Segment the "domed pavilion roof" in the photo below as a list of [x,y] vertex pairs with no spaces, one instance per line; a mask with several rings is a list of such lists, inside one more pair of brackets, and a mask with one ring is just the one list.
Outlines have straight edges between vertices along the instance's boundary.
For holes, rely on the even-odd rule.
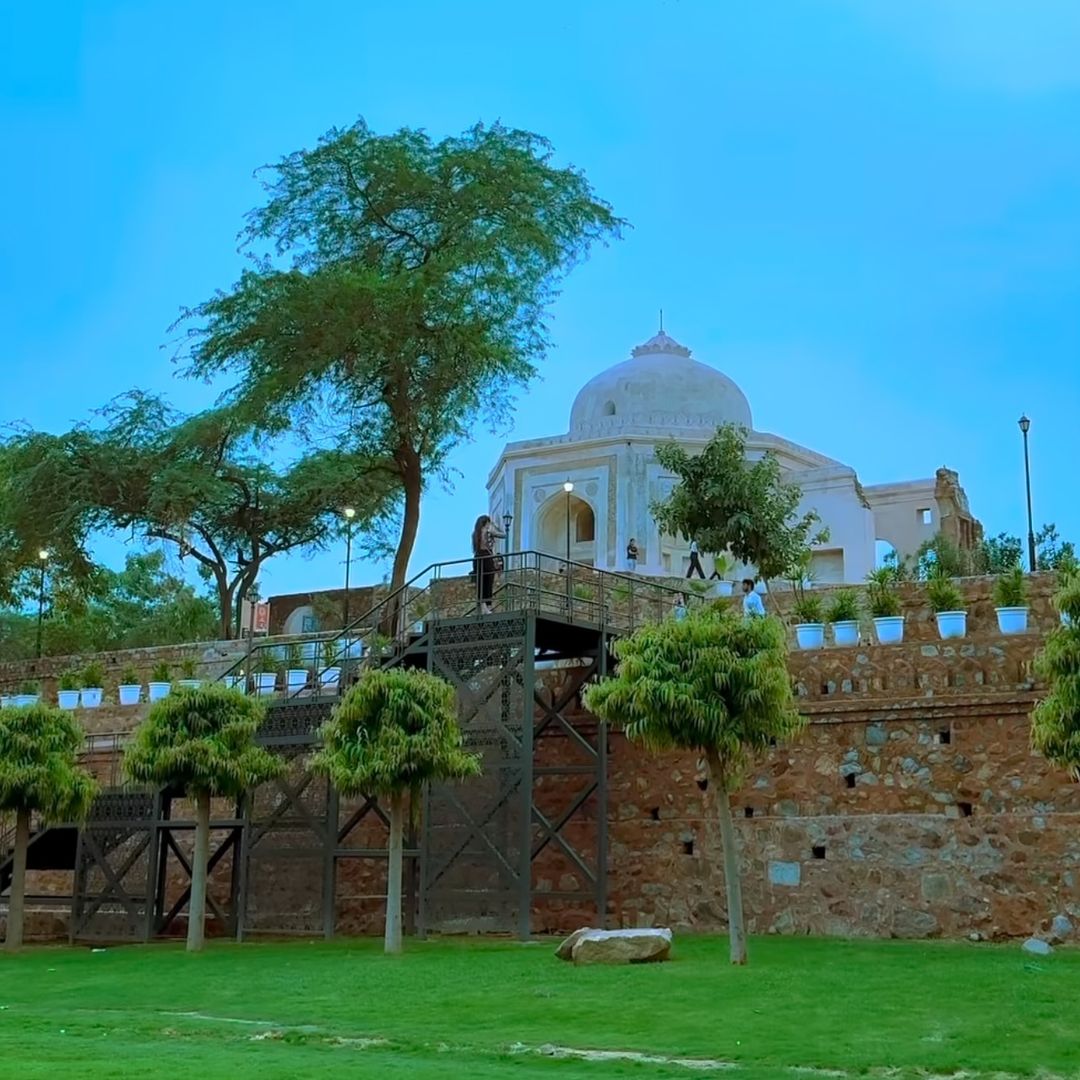
[[734,381],[719,371],[692,358],[691,351],[662,331],[632,350],[630,358],[600,373],[582,387],[571,408],[570,437],[582,439],[642,431],[651,434],[661,431],[673,435],[707,436],[724,423],[734,423],[753,430],[749,402]]

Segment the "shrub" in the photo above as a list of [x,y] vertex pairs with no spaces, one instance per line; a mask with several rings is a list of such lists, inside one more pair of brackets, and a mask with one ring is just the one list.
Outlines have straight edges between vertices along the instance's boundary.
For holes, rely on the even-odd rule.
[[181,678],[188,680],[197,678],[197,665],[195,659],[187,656],[180,663]]
[[166,683],[171,682],[172,674],[170,666],[164,662],[160,662],[153,667],[151,674],[151,681],[159,683]]
[[105,682],[105,670],[101,662],[95,660],[87,663],[82,670],[81,678],[83,687],[94,689],[100,689],[104,688]]
[[867,603],[871,616],[875,618],[894,617],[901,614],[901,603],[897,587],[902,574],[899,564],[882,566],[868,575],[867,593]]
[[62,673],[58,681],[58,687],[60,691],[79,691],[82,687],[82,681],[80,672],[74,669]]
[[815,624],[824,622],[824,606],[821,596],[810,594],[799,597],[793,606],[794,614],[799,624]]
[[841,589],[836,592],[829,603],[825,616],[826,621],[830,623],[858,621],[860,613],[857,592],[852,589]]
[[137,669],[128,664],[123,670],[120,679],[121,685],[130,686],[141,685],[141,677]]
[[999,608],[1022,607],[1026,605],[1027,597],[1027,585],[1023,570],[1019,565],[1014,567],[1000,574],[995,582],[993,593],[995,606]]
[[964,595],[957,585],[945,574],[934,574],[927,580],[926,591],[929,604],[935,613],[950,612],[964,610]]

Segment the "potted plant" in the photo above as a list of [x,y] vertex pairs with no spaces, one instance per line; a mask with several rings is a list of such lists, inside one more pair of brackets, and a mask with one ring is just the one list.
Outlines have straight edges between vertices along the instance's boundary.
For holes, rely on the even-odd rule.
[[414,634],[420,634],[424,632],[426,622],[431,611],[431,602],[429,596],[420,593],[412,602],[409,608],[412,619],[412,630]]
[[226,674],[222,676],[222,680],[227,689],[244,691],[245,677],[244,669],[232,669]]
[[793,611],[796,622],[795,627],[796,638],[799,648],[805,650],[822,648],[824,644],[824,627],[823,604],[821,597],[812,593],[807,594],[801,590],[793,606]]
[[168,664],[164,662],[160,662],[153,667],[148,687],[148,699],[152,703],[167,697],[171,690],[171,670]]
[[28,706],[37,704],[40,698],[40,684],[35,680],[25,680],[19,687],[19,693],[15,695],[14,702],[15,706]]
[[966,634],[966,613],[963,594],[950,577],[944,571],[935,571],[929,577],[926,583],[927,598],[936,618],[940,639],[963,638]]
[[993,595],[1000,632],[1004,635],[1012,635],[1026,632],[1028,619],[1027,592],[1027,585],[1022,567],[1017,565],[998,576],[994,586]]
[[837,591],[833,596],[825,613],[825,620],[832,625],[835,644],[839,646],[854,646],[859,644],[859,604],[857,592],[849,587]]
[[287,691],[289,695],[297,694],[306,687],[310,673],[304,663],[304,658],[301,644],[295,642],[288,645],[286,654],[287,676]]
[[142,690],[141,679],[137,670],[133,666],[127,665],[122,672],[118,690],[120,706],[133,706],[138,704],[140,699]]
[[340,681],[341,670],[339,652],[342,643],[332,640],[328,640],[323,643],[322,664],[322,669],[319,674],[319,684],[322,689],[337,687]]
[[279,666],[277,661],[269,650],[262,650],[252,667],[255,674],[255,681],[256,691],[259,696],[269,696],[275,692]]
[[718,597],[728,597],[732,595],[735,582],[725,577],[734,567],[734,562],[721,553],[714,557],[714,573],[720,576],[713,580],[712,589],[714,595]]
[[895,644],[902,642],[904,629],[904,617],[901,613],[902,608],[898,590],[899,572],[895,566],[885,565],[868,574],[867,595],[867,604],[875,626],[875,632],[880,645]]
[[66,710],[74,710],[79,704],[81,682],[79,671],[72,669],[61,674],[58,681],[58,707]]
[[86,664],[81,673],[81,681],[80,702],[83,708],[95,708],[100,707],[103,697],[105,678],[105,671],[103,665],[98,660],[92,660]]
[[201,681],[197,676],[197,664],[194,658],[188,657],[181,661],[180,666],[181,677],[178,682],[180,686],[187,689],[198,689],[201,685]]

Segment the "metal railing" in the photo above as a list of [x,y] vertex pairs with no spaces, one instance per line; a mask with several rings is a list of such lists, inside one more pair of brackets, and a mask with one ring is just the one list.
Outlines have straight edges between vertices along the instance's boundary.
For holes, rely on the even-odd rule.
[[[389,663],[422,638],[434,621],[487,618],[482,609],[474,559],[461,559],[431,565],[388,594],[342,630],[309,634],[288,644],[251,642],[246,657],[223,673],[220,681],[258,695],[291,698],[338,695],[365,667]],[[710,599],[692,586],[680,587],[607,570],[533,551],[501,555],[502,568],[496,575],[492,598],[493,615],[524,612],[621,636],[676,612],[679,607],[692,608]]]

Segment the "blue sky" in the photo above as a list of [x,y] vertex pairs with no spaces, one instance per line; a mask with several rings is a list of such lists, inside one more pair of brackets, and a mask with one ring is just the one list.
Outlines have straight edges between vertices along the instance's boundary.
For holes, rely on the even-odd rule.
[[[8,5],[0,16],[0,130],[8,152],[0,180],[0,294],[4,323],[0,417],[58,431],[131,386],[168,391],[186,409],[209,403],[209,390],[175,379],[166,330],[182,308],[233,282],[241,265],[234,240],[244,212],[260,200],[253,169],[363,115],[378,131],[418,125],[439,136],[495,119],[549,136],[561,161],[577,164],[634,229],[574,272],[553,312],[553,351],[509,424],[516,439],[562,432],[578,386],[654,332],[661,305],[669,332],[739,382],[750,399],[756,425],[851,463],[865,483],[928,476],[943,463],[957,469],[988,531],[1025,532],[1019,414],[1031,415],[1035,517],[1080,540],[1075,428],[1080,414],[1080,5],[1071,0],[1016,4],[1009,0],[633,0],[531,4],[420,2],[62,2]],[[413,568],[466,551],[471,520],[485,508],[485,479],[506,436],[480,433],[454,456],[456,491],[429,493]],[[272,563],[264,577],[264,594],[337,584],[341,554]],[[354,579],[382,578],[383,566],[363,566]]]

